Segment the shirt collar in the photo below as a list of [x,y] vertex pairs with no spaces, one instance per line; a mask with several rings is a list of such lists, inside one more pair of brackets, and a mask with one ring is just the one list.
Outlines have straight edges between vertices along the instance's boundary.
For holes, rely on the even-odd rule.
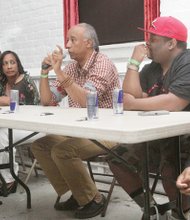
[[80,68],[79,64],[78,66],[79,74],[81,74],[81,73],[86,75],[88,72],[88,71],[93,64],[97,55],[97,53],[98,52],[94,51],[93,52],[89,58],[88,58],[86,62],[82,68]]

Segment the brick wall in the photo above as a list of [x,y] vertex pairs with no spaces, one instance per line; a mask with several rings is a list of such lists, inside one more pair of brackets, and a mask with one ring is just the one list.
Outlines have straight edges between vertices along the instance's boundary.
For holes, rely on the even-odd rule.
[[[0,22],[0,50],[13,50],[18,53],[25,68],[27,70],[34,76],[39,76],[39,72],[41,61],[48,51],[52,51],[55,47],[56,44],[63,45],[63,6],[62,0],[0,0],[0,13],[1,17]],[[137,42],[123,44],[103,46],[101,47],[101,51],[109,56],[115,63],[121,75],[125,74],[126,68],[127,58],[130,57],[134,46]],[[189,17],[190,11],[189,4],[189,0],[161,0],[161,15],[172,15],[177,17],[183,21],[190,30],[190,21]],[[68,60],[69,56],[65,59]]]
[[52,50],[55,46],[57,44],[63,45],[63,11],[62,0],[0,0],[0,13],[1,17],[0,22],[0,50],[13,50],[18,53],[24,66],[26,69],[37,68],[39,67],[42,59],[46,54],[47,52]]

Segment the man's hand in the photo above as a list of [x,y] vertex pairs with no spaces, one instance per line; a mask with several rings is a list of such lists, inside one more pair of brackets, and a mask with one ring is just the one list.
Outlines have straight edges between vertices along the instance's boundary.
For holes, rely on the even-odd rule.
[[58,48],[54,50],[51,56],[51,62],[54,70],[56,74],[60,73],[61,69],[62,61],[65,57],[65,53],[64,55],[63,50],[59,45],[55,46]]
[[42,74],[48,74],[50,70],[51,72],[52,68],[53,70],[51,62],[51,57],[48,53],[47,58],[46,56],[42,62],[42,68],[41,66],[42,71]]
[[181,193],[188,195],[190,195],[190,167],[185,168],[184,170],[179,176],[177,180],[176,185],[179,189]]
[[132,57],[130,58],[137,60],[140,64],[148,55],[149,57],[149,52],[147,46],[145,44],[141,44],[136,46],[135,47],[133,51]]

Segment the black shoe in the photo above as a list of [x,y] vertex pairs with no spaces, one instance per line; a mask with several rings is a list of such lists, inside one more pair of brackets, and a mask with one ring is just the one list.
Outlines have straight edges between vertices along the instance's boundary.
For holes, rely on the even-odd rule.
[[1,186],[0,191],[0,196],[7,197],[9,194],[14,193],[16,192],[18,183],[15,181],[11,184],[7,184],[6,186]]
[[99,203],[98,203],[95,201],[94,200],[89,203],[82,208],[77,210],[75,213],[75,217],[79,219],[84,219],[94,217],[100,214],[102,211],[104,207],[105,202],[105,198],[102,194],[102,201]]
[[76,200],[75,200],[73,196],[71,196],[67,201],[63,202],[59,202],[54,205],[54,207],[56,210],[65,211],[76,210],[79,206],[79,205]]

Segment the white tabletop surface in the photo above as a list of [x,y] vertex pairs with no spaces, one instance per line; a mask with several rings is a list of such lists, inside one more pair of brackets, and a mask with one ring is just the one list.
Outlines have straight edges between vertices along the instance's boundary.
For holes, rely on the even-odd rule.
[[[100,140],[107,140],[122,143],[138,143],[157,139],[175,136],[190,133],[190,112],[172,112],[168,115],[150,116],[139,116],[137,111],[125,111],[123,115],[113,115],[112,109],[99,109],[99,119],[92,121],[81,121],[80,119],[87,117],[87,109],[69,108],[65,109],[58,107],[28,106],[19,106],[19,111],[16,113],[4,114],[10,107],[1,107],[0,114],[0,127],[11,128],[47,133],[65,135],[69,136]],[[54,113],[53,115],[41,116],[42,112],[49,112]]]

